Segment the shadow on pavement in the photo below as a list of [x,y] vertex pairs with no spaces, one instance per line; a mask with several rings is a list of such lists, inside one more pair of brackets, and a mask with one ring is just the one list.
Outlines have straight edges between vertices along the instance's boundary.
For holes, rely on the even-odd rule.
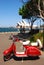
[[29,57],[31,56],[27,57],[19,57],[13,56],[13,58],[14,60],[19,61],[24,60],[22,61],[29,60],[37,60],[41,58],[39,57]]
[[16,60],[17,61],[21,61],[24,60],[22,61],[31,60],[37,60],[41,58],[37,56],[38,57],[29,57],[31,56],[27,57],[22,57],[10,56],[12,57],[8,60],[4,60],[4,62],[8,61],[12,59]]

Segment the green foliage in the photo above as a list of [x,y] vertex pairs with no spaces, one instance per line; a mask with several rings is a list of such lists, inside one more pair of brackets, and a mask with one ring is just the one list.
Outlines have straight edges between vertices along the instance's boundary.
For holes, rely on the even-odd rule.
[[[38,4],[39,0],[29,0],[31,1],[28,0],[27,3],[22,6],[19,10],[19,15],[23,16],[21,17],[25,19],[25,18],[28,19],[32,16],[35,16],[40,15],[40,10],[39,12]],[[40,7],[42,15],[44,16],[43,14],[44,12],[44,3],[43,5],[44,0],[40,0]]]
[[26,18],[29,19],[31,17],[39,14],[39,9],[38,11],[37,2],[36,4],[37,0],[36,1],[30,0],[32,1],[29,1],[19,9],[19,15],[23,16],[22,17],[22,18]]
[[29,38],[31,42],[36,42],[37,39],[40,39],[43,44],[43,36],[44,34],[40,32],[36,34],[31,35],[33,36]]
[[22,15],[22,10],[23,9],[19,8],[19,15]]
[[30,40],[31,42],[35,41],[34,36],[32,36],[31,38],[30,36]]
[[19,15],[23,16],[21,17],[23,18],[27,18],[28,19],[30,14],[31,17],[30,11],[29,13],[29,9],[25,8],[27,7],[23,5],[22,8],[19,8]]

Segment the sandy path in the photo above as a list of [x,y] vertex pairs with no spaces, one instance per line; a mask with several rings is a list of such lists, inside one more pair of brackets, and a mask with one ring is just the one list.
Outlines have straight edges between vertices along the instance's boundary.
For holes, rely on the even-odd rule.
[[[5,62],[4,63],[3,56],[3,51],[9,47],[11,46],[12,41],[8,39],[10,35],[11,34],[0,34],[0,65],[35,65],[33,64],[40,65],[44,65],[44,53],[42,51],[42,56],[41,54],[40,59],[33,60],[27,59],[23,60],[23,63],[21,59],[20,62],[17,58],[17,60],[13,59],[13,58]],[[20,46],[20,45],[19,44],[19,46]]]

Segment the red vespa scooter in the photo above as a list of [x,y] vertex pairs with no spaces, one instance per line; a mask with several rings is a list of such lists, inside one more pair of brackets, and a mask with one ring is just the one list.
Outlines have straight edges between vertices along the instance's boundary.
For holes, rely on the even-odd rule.
[[[13,42],[10,48],[6,50],[3,52],[4,58],[4,60],[9,60],[10,59],[12,54],[17,57],[27,57],[31,56],[34,57],[42,55],[41,54],[41,52],[37,47],[31,46],[26,45],[26,44],[22,46],[26,49],[25,50],[24,52],[17,52],[16,49],[16,44]],[[20,41],[17,37],[15,40],[15,42],[18,41],[16,42]]]

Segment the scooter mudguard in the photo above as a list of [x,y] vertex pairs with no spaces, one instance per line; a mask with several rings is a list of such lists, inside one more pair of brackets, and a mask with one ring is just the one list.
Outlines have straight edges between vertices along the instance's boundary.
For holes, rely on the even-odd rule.
[[41,51],[37,48],[33,46],[29,46],[31,47],[27,48],[27,55],[30,56],[37,56],[41,55]]
[[4,56],[12,52],[12,49],[8,49],[4,51],[3,54]]
[[13,50],[13,45],[15,44],[12,44],[10,48],[7,49],[3,52],[4,56],[7,55],[7,54],[12,52]]

